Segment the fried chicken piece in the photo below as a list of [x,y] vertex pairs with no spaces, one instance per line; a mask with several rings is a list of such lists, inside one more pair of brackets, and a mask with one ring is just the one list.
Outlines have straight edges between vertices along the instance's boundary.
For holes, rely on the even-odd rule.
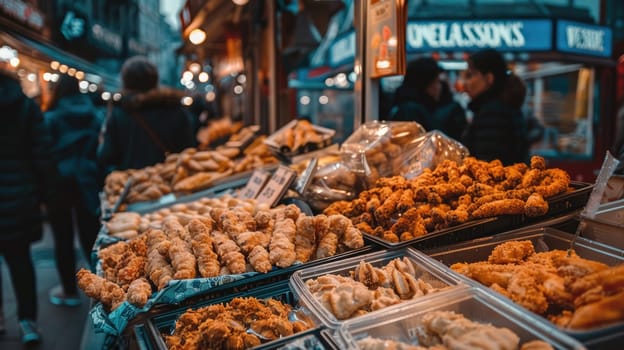
[[315,255],[316,259],[320,259],[333,256],[336,254],[337,249],[339,240],[336,234],[332,232],[330,232],[323,237],[320,241],[317,247]]
[[472,212],[472,216],[475,218],[480,218],[493,217],[501,215],[514,215],[523,214],[524,210],[525,202],[519,199],[502,199],[484,204]]
[[[165,287],[172,278],[173,280],[174,270],[168,260],[168,250],[171,244],[162,231],[158,230],[151,230],[146,233],[147,235],[148,248],[147,263],[145,266],[145,271],[150,280],[156,285],[159,290]],[[166,247],[166,252],[161,254],[161,250]]]
[[118,271],[116,275],[116,283],[125,290],[127,290],[131,283],[137,279],[142,278],[145,274],[145,268],[147,260],[144,256],[139,256],[135,254],[132,250],[128,250],[121,262],[119,266],[121,266]]
[[196,265],[197,263],[195,255],[193,254],[191,246],[180,237],[174,237],[171,241],[171,245],[169,251],[169,257],[175,272],[173,277],[176,279],[192,279],[197,277],[197,272]]
[[116,284],[96,275],[85,269],[80,269],[77,273],[77,281],[78,287],[84,291],[87,296],[99,300],[104,305],[112,311],[121,305],[126,299],[126,294],[123,289]]
[[267,273],[272,269],[272,265],[270,259],[270,255],[268,251],[261,245],[256,246],[248,253],[247,258],[250,264],[251,264],[255,271],[263,273]]
[[548,343],[541,340],[532,340],[521,345],[520,350],[554,350],[554,348],[549,344]]
[[549,198],[562,193],[566,192],[570,184],[570,178],[568,173],[564,170],[556,168],[548,169],[543,170],[544,176],[539,184],[534,187],[534,191],[540,194],[545,198]]
[[188,233],[180,223],[177,217],[171,216],[164,219],[162,225],[162,230],[167,236],[170,239],[177,237],[181,238],[182,240],[189,241]]
[[544,170],[546,169],[546,162],[544,158],[543,157],[534,155],[534,156],[531,157],[530,162],[530,167],[531,169]]
[[526,201],[524,210],[524,214],[529,217],[536,217],[545,215],[549,211],[549,206],[548,202],[544,199],[542,195],[538,193],[532,193]]
[[534,247],[532,242],[528,240],[522,241],[511,241],[500,244],[495,247],[488,258],[488,262],[492,264],[519,264],[535,253]]
[[230,273],[235,274],[245,273],[246,268],[245,258],[237,244],[233,241],[225,234],[219,231],[214,231],[210,234],[213,241],[213,247],[221,261],[228,269]]
[[289,218],[285,218],[280,221],[276,221],[275,228],[269,246],[269,250],[270,260],[272,264],[283,268],[291,266],[296,260],[295,246],[296,226],[293,220]]
[[602,300],[582,306],[575,310],[567,327],[574,329],[588,329],[612,323],[624,319],[624,290],[619,292],[619,293],[604,297]]
[[208,228],[201,221],[194,219],[189,222],[187,229],[191,237],[191,245],[192,251],[196,259],[198,270],[201,277],[214,277],[219,275],[220,267],[217,254],[213,251],[213,242],[208,232]]
[[297,261],[304,263],[309,261],[313,254],[316,248],[316,233],[315,220],[313,216],[301,215],[296,222],[295,251]]
[[600,285],[605,291],[610,292],[624,289],[624,264],[605,269],[601,269],[597,272],[588,274],[577,280],[570,285],[570,290],[575,296],[579,296],[592,289]]
[[141,308],[145,305],[152,294],[152,288],[150,283],[144,278],[140,278],[133,281],[129,286],[127,292],[127,299],[129,303],[133,305]]
[[548,302],[543,290],[543,286],[537,283],[533,275],[528,270],[522,269],[513,274],[508,283],[507,290],[511,299],[529,310],[541,315],[545,314],[545,313],[548,308]]
[[294,334],[293,329],[292,323],[288,321],[288,319],[281,318],[275,315],[271,315],[271,316],[265,319],[261,319],[256,321],[252,323],[250,328],[263,337],[272,340],[287,336]]

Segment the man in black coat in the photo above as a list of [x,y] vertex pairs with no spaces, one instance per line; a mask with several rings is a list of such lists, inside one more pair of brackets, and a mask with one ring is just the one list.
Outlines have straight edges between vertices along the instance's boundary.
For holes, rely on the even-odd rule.
[[35,322],[37,315],[37,302],[35,274],[30,252],[30,244],[41,238],[42,232],[41,203],[51,198],[55,176],[55,170],[50,153],[51,139],[39,107],[30,99],[24,95],[19,82],[7,72],[0,71],[0,121],[1,125],[0,130],[0,252],[4,257],[9,269],[17,300],[17,311],[23,343],[39,342],[41,337]]
[[124,63],[121,74],[123,86],[122,97],[120,101],[110,109],[106,122],[102,142],[99,147],[97,156],[100,167],[106,173],[116,170],[137,169],[163,162],[167,153],[177,153],[196,144],[190,115],[181,104],[182,94],[174,89],[158,88],[158,73],[156,67],[146,59],[142,57],[133,57]]

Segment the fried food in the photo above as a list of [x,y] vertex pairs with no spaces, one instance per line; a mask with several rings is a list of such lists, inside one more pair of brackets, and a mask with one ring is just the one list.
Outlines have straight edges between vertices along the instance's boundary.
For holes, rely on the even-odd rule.
[[80,269],[77,273],[77,285],[83,290],[87,296],[101,301],[103,305],[104,305],[112,311],[121,305],[126,299],[126,294],[123,289],[114,283],[96,275],[85,269]]
[[272,264],[282,268],[291,266],[296,261],[295,244],[296,226],[292,219],[288,218],[285,218],[281,220],[276,220],[275,226],[269,247],[270,260]]
[[144,278],[140,278],[133,281],[129,286],[127,292],[127,299],[129,303],[135,306],[139,307],[143,307],[147,302],[149,298],[152,294],[152,287],[150,283]]
[[295,251],[297,261],[304,263],[309,261],[316,248],[316,231],[314,216],[300,215],[296,222]]
[[532,241],[524,240],[526,241],[511,241],[500,244],[494,248],[487,261],[492,264],[517,264],[522,262],[535,253]]
[[156,286],[158,290],[164,288],[173,277],[174,273],[174,270],[168,259],[168,251],[171,244],[162,231],[158,230],[151,230],[146,233],[147,237],[147,243],[148,247],[147,254],[147,263],[145,269],[146,273],[149,278]]
[[196,258],[192,251],[190,244],[178,237],[174,237],[171,241],[171,245],[169,249],[169,257],[175,272],[173,277],[176,279],[191,279],[197,276],[196,262],[197,264]]
[[237,244],[233,241],[225,234],[219,231],[214,231],[210,234],[213,240],[213,246],[223,265],[227,266],[230,273],[235,274],[245,273],[246,269],[245,258]]

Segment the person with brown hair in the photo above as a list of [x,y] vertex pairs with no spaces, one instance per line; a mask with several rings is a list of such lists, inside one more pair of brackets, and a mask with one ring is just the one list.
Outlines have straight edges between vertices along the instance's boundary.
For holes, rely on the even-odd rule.
[[500,53],[491,49],[485,49],[472,54],[468,61],[468,69],[465,74],[465,83],[466,91],[471,99],[469,107],[474,113],[472,122],[468,126],[462,138],[462,142],[476,158],[487,161],[498,159],[505,165],[509,165],[519,162],[527,162],[529,158],[529,146],[527,132],[527,124],[520,107],[524,98],[525,90],[513,90],[519,87],[514,85],[518,80],[508,69],[506,62]]
[[74,228],[73,221],[75,217],[83,253],[88,262],[99,228],[99,201],[98,194],[96,154],[99,132],[104,118],[98,113],[89,96],[80,92],[78,79],[67,75],[61,75],[58,81],[51,86],[51,97],[48,111],[43,115],[49,125],[54,142],[53,151],[59,176],[59,185],[64,195],[48,208],[48,218],[52,228],[55,245],[55,260],[62,284],[55,287],[49,292],[49,299],[52,304],[67,306],[77,306],[81,304],[76,284],[76,259],[74,245]]
[[51,137],[38,105],[24,94],[17,78],[0,67],[0,108],[2,112],[0,119],[0,181],[0,252],[7,264],[17,302],[17,311],[21,340],[24,344],[41,342],[41,334],[36,324],[38,308],[35,272],[31,256],[30,245],[42,237],[42,216],[40,206],[54,197],[56,174],[51,155]]
[[188,147],[195,146],[196,142],[193,133],[191,117],[181,104],[183,94],[176,90],[159,86],[159,76],[156,66],[143,56],[136,56],[127,60],[123,65],[121,70],[122,88],[120,101],[110,106],[103,131],[103,140],[98,149],[98,163],[105,174],[113,170],[137,169],[163,162],[167,153],[177,153]]

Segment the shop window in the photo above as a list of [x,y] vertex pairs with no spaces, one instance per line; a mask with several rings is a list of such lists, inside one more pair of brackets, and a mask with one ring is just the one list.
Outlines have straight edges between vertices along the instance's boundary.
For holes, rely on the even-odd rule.
[[527,98],[524,112],[529,115],[533,115],[540,121],[544,128],[541,139],[534,142],[531,148],[532,153],[551,158],[592,158],[593,134],[592,125],[594,110],[594,70],[577,65],[564,65],[553,63],[538,65],[535,70],[526,74],[525,79],[527,86]]

